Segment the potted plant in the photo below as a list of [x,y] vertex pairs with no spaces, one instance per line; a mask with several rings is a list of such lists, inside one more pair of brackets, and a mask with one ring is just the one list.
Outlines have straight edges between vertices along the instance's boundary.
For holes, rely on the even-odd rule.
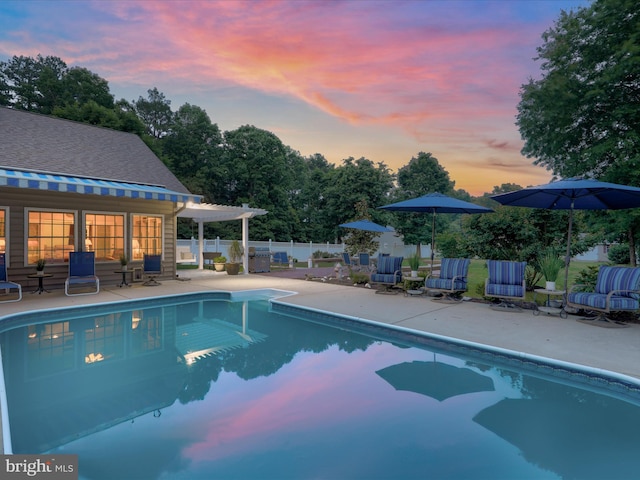
[[239,273],[240,263],[243,254],[243,250],[240,244],[237,240],[233,240],[230,245],[228,249],[229,261],[226,265],[226,270],[229,275],[236,275]]
[[127,270],[127,266],[129,261],[127,256],[123,253],[122,253],[119,258],[120,263],[122,272]]
[[413,278],[418,276],[418,270],[420,265],[421,259],[420,257],[417,253],[410,257],[409,257],[408,261],[411,272],[411,277]]
[[224,271],[225,267],[225,264],[227,260],[226,257],[222,256],[218,256],[213,259],[213,260],[215,271],[220,272]]
[[39,258],[36,262],[36,267],[37,275],[44,275],[44,269],[46,264],[46,260],[43,258]]
[[559,273],[564,266],[564,262],[553,249],[548,249],[540,256],[537,262],[538,269],[546,281],[545,289],[552,291],[556,289],[555,283]]

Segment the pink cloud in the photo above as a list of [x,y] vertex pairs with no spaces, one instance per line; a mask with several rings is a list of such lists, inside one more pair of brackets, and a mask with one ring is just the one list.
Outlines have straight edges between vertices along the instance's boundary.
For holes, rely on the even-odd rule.
[[[519,135],[514,124],[519,88],[531,74],[533,56],[542,31],[551,25],[530,23],[510,13],[521,5],[499,6],[492,15],[474,3],[402,2],[244,1],[154,2],[147,1],[91,2],[91,12],[69,7],[52,10],[44,29],[41,14],[32,6],[33,18],[0,38],[0,50],[30,56],[38,53],[58,55],[70,64],[86,66],[115,84],[141,87],[141,95],[152,86],[171,85],[173,93],[203,92],[236,85],[273,98],[297,101],[340,122],[367,128],[384,127],[404,135],[414,154],[421,150],[433,151],[438,158],[450,157],[457,148],[477,150],[474,156],[479,165],[487,165],[488,152],[500,159],[495,165],[508,164],[515,154],[521,160]],[[386,161],[395,168],[407,162],[410,156]],[[358,158],[367,152],[349,152]],[[312,150],[324,152],[321,145]]]

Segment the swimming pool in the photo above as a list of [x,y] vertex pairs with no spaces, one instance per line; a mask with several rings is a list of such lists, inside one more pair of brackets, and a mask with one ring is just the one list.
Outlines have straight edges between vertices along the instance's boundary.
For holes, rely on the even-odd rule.
[[270,302],[266,293],[235,295],[219,292],[25,314],[6,320],[0,335],[13,453],[78,453],[81,478],[102,479],[331,478],[634,478],[640,466],[640,412],[637,388],[622,381],[574,371],[568,366],[547,364],[407,331],[374,325]]

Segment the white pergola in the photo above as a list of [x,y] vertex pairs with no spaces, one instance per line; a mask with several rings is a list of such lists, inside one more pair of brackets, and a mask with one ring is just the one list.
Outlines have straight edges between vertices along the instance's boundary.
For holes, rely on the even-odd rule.
[[[204,249],[204,222],[216,222],[236,220],[242,220],[242,246],[244,252],[248,252],[249,232],[249,219],[261,215],[269,213],[265,209],[249,208],[247,203],[240,207],[212,204],[198,204],[187,202],[176,212],[176,217],[186,218],[190,218],[198,223],[198,244],[200,253],[198,263],[201,270],[204,268],[204,263],[202,253]],[[248,274],[249,267],[248,262],[248,254],[243,255],[243,273]]]

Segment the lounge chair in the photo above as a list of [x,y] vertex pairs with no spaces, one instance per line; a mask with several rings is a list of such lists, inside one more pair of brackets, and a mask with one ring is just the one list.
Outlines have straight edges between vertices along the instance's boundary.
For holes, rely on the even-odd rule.
[[375,270],[375,266],[373,264],[370,260],[370,255],[367,253],[360,253],[358,254],[359,260],[359,267],[360,271],[367,273],[371,273]]
[[594,318],[581,318],[581,322],[604,322],[599,324],[603,326],[625,326],[624,322],[611,320],[607,315],[613,312],[628,311],[636,311],[640,309],[640,268],[611,266],[601,266],[598,272],[594,292],[583,292],[585,285],[573,285],[567,296],[567,306],[588,311],[598,312]]
[[[95,274],[95,252],[69,252],[69,265],[68,276],[65,282],[65,293],[67,296],[78,295],[89,295],[99,293],[99,279]],[[70,287],[82,287],[82,292],[72,292]],[[91,291],[86,292],[86,288],[91,288]]]
[[399,290],[394,292],[394,287],[402,282],[402,267],[403,257],[383,256],[378,257],[376,270],[370,275],[370,283],[378,285],[382,285],[385,289],[377,289],[375,293],[399,293]]
[[162,284],[156,280],[155,277],[162,274],[162,270],[161,255],[151,255],[145,254],[143,260],[143,274],[148,278],[142,285],[149,286],[157,286]]
[[485,282],[485,296],[499,299],[500,303],[491,307],[497,310],[504,310],[519,311],[522,309],[513,302],[516,301],[522,302],[525,298],[526,288],[525,278],[526,262],[522,262],[491,260],[487,260],[488,273],[488,277]]
[[289,263],[288,260],[288,256],[287,252],[274,252],[273,255],[273,263],[278,266],[287,268]]
[[352,262],[351,257],[348,252],[342,252],[342,265],[351,271],[353,270],[357,270],[357,266]]
[[22,288],[20,284],[13,282],[8,281],[6,265],[6,255],[4,252],[0,254],[0,290],[5,290],[5,294],[9,294],[11,290],[17,290],[18,298],[14,299],[4,300],[0,300],[0,302],[6,303],[11,302],[20,301],[22,298]]
[[467,282],[467,278],[470,261],[469,259],[462,259],[442,258],[439,271],[439,276],[435,276],[429,273],[425,280],[425,289],[442,293],[442,297],[435,299],[441,301],[462,301],[460,294],[466,292],[468,288]]

